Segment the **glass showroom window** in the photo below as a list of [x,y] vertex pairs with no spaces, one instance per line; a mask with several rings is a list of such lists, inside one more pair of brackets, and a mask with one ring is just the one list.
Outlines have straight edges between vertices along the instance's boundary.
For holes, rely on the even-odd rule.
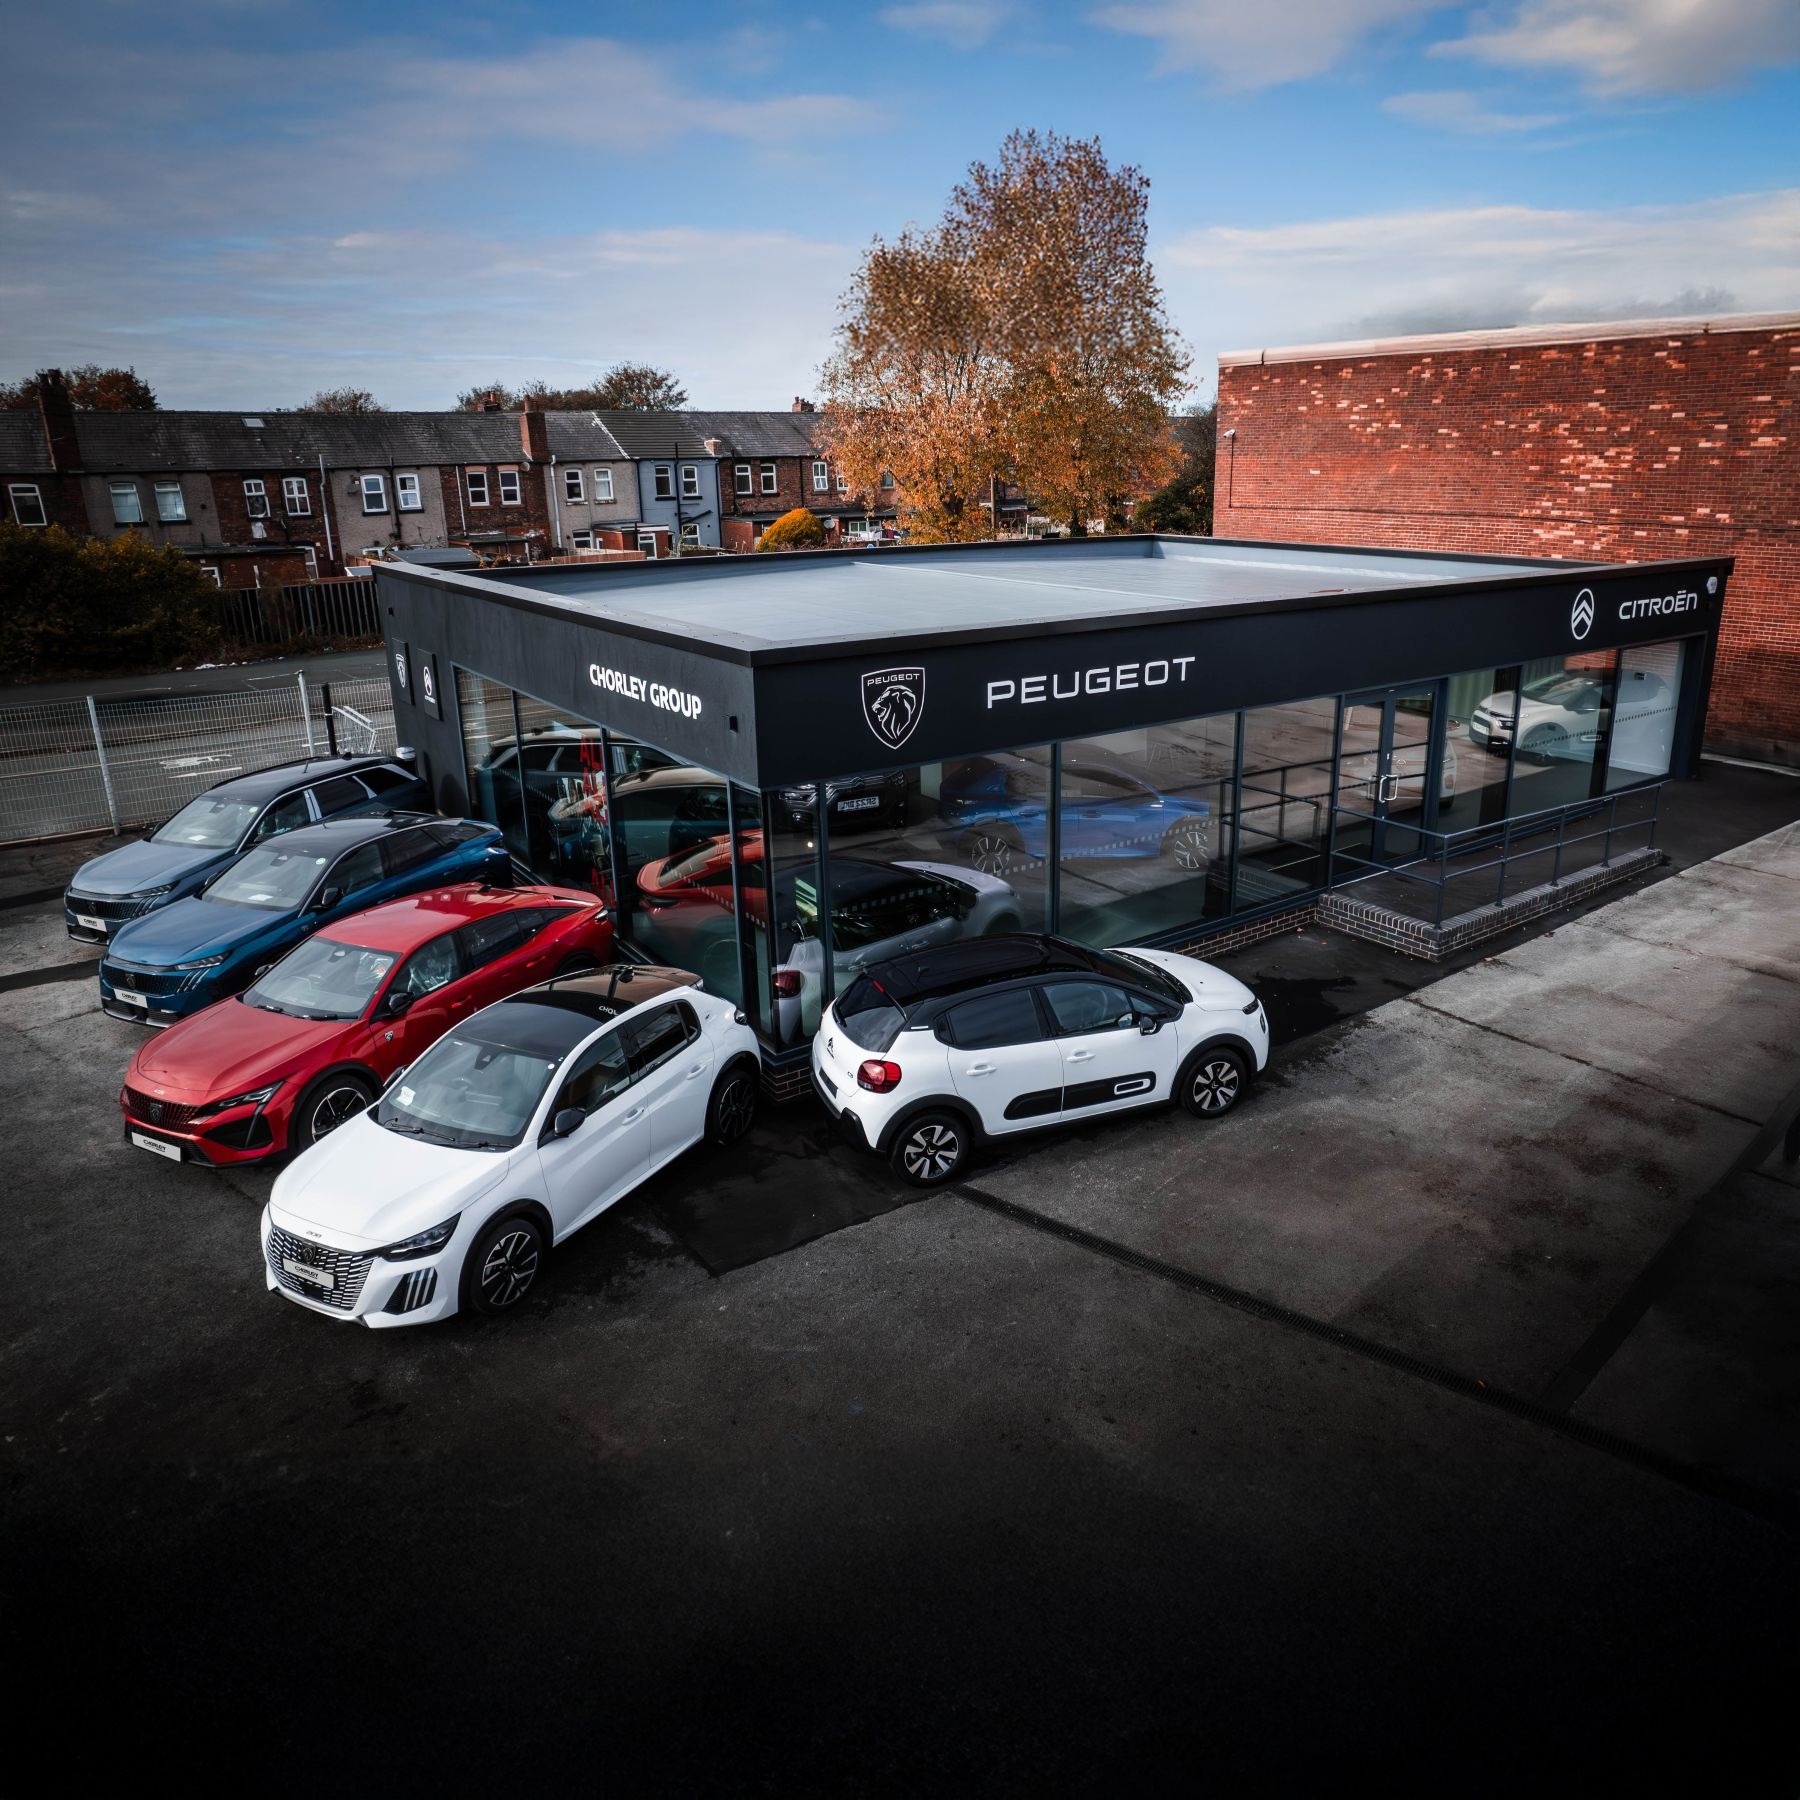
[[1067,743],[1062,746],[1059,821],[1059,928],[1083,942],[1102,945],[1153,936],[1229,911],[1238,721],[1231,713]]
[[395,477],[395,487],[398,510],[402,512],[414,512],[423,510],[423,502],[418,473],[398,473]]
[[183,491],[178,481],[160,481],[154,484],[155,501],[159,522],[185,522],[188,518]]
[[456,684],[471,812],[502,828],[512,853],[529,862],[512,690],[460,668],[456,669]]
[[809,805],[799,797],[804,790],[791,790],[787,796],[773,792],[763,795],[762,856],[755,858],[750,843],[745,844],[741,870],[757,859],[764,864],[755,899],[746,908],[745,926],[763,942],[753,945],[752,966],[768,972],[766,1035],[782,1048],[806,1042],[817,1028],[825,994],[825,951],[816,800]]
[[1676,717],[1687,645],[1681,640],[1627,649],[1620,652],[1610,753],[1607,763],[1606,788],[1612,790],[1666,777],[1672,765]]
[[[130,524],[141,523],[143,518],[140,495],[134,482],[115,482],[110,485],[110,491],[114,521],[118,524]],[[246,494],[252,484],[246,483]],[[250,516],[259,516],[253,509]]]
[[283,482],[284,510],[289,517],[309,516],[311,512],[310,495],[305,477],[285,477]]
[[604,772],[605,744],[602,729],[520,693],[515,696],[520,732],[514,757],[525,805],[525,862],[544,879],[560,885],[576,887],[612,901],[613,891]]
[[1511,750],[1516,720],[1521,669],[1516,665],[1464,673],[1450,677],[1447,683],[1447,726],[1440,782],[1437,830],[1448,834],[1505,818]]
[[593,469],[593,495],[595,502],[612,502],[614,498],[613,471],[608,466]]
[[1248,710],[1244,716],[1235,911],[1249,911],[1323,885],[1325,854],[1331,823],[1332,778],[1338,707],[1336,698],[1321,698]]
[[1612,651],[1530,662],[1522,671],[1515,731],[1516,743],[1510,812],[1514,818],[1586,799],[1599,792],[1607,742],[1611,728],[1615,689]]

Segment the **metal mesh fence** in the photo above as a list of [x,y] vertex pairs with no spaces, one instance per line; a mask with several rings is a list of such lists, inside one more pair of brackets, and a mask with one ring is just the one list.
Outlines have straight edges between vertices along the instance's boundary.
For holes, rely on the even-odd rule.
[[365,679],[322,685],[284,677],[277,683],[220,694],[113,700],[76,699],[0,709],[0,842],[16,842],[87,831],[136,828],[169,817],[192,797],[233,776],[313,755],[389,753],[396,747],[391,690],[383,679]]

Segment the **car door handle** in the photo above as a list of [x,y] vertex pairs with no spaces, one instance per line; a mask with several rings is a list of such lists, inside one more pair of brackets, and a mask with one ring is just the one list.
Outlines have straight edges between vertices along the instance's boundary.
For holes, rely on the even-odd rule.
[[1093,1059],[1093,1052],[1085,1050],[1075,1050],[1068,1053],[1068,1060],[1072,1062],[1084,1061]]
[[623,1116],[622,1122],[630,1122],[637,1119],[643,1115],[645,1109],[640,1105],[627,1111]]
[[990,1062],[978,1062],[967,1066],[965,1073],[971,1076],[979,1076],[995,1072],[995,1065]]
[[692,1080],[702,1075],[705,1071],[705,1064],[692,1066],[687,1073],[686,1079]]

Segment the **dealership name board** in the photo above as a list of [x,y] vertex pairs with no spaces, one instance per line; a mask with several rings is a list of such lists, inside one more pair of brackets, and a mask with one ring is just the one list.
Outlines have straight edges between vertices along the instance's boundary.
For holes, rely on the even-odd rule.
[[1619,602],[1617,617],[1627,623],[1638,618],[1676,615],[1699,610],[1700,598],[1698,591],[1684,589],[1668,595],[1646,597]]
[[588,679],[593,687],[690,719],[697,719],[702,711],[702,701],[699,695],[594,662],[588,665]]
[[1035,674],[991,679],[986,684],[986,709],[1011,703],[1024,705],[1145,688],[1185,685],[1196,656],[1183,656],[1097,665],[1064,673]]

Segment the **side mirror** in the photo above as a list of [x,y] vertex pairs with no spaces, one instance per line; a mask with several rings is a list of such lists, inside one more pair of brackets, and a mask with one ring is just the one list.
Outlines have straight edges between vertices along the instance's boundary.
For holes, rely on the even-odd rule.
[[396,990],[387,997],[384,1006],[385,1016],[398,1017],[405,1013],[415,1002],[418,996],[407,990]]
[[406,1071],[407,1065],[403,1064],[396,1068],[383,1084],[382,1091],[384,1093],[393,1088],[400,1080]]
[[570,1136],[581,1127],[587,1116],[586,1110],[580,1107],[565,1107],[556,1112],[551,1125],[551,1137],[556,1138],[565,1138]]
[[1163,1020],[1155,1015],[1148,1015],[1139,1020],[1139,1029],[1141,1034],[1147,1037],[1157,1034],[1162,1028]]
[[322,889],[316,897],[312,908],[316,911],[329,911],[339,904],[343,897],[342,891],[339,887],[329,886]]

